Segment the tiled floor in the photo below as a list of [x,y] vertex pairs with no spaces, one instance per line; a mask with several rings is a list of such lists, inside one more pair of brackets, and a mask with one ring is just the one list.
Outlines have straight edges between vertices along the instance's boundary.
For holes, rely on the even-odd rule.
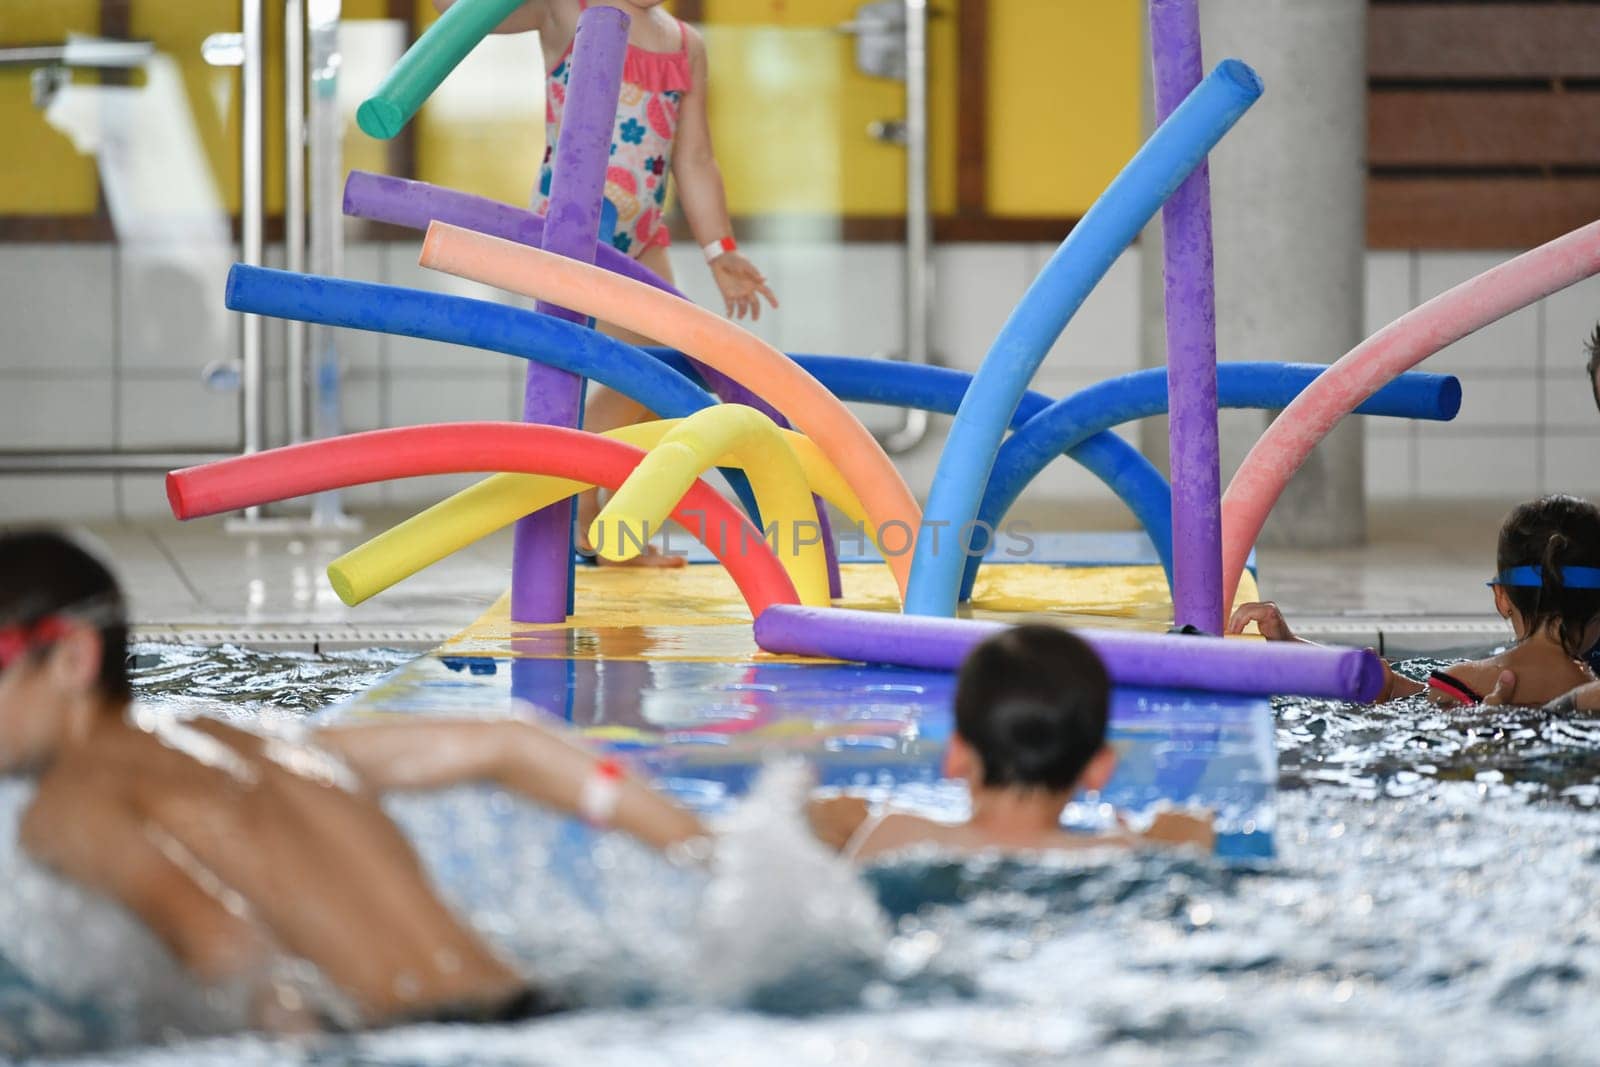
[[[148,631],[178,627],[195,632],[312,632],[329,642],[431,644],[474,619],[509,583],[510,542],[504,533],[466,549],[361,606],[347,608],[333,594],[322,571],[330,560],[398,517],[380,512],[368,516],[364,534],[315,532],[257,533],[230,531],[225,520],[106,525],[92,528],[118,566],[129,590],[137,622]],[[1263,594],[1276,600],[1303,632],[1347,643],[1376,644],[1406,632],[1416,639],[1410,646],[1484,644],[1497,621],[1482,582],[1492,567],[1492,550],[1502,509],[1475,504],[1374,509],[1371,518],[1372,543],[1360,549],[1325,551],[1265,549],[1259,555]],[[1077,527],[1108,528],[1111,518],[1075,512],[1070,518]],[[1444,640],[1451,633],[1476,634],[1462,639]],[[1056,528],[1067,525],[1067,516],[1057,516]]]

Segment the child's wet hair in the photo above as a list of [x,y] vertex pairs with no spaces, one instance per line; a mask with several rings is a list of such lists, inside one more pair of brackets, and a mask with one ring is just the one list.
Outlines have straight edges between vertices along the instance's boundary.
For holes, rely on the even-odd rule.
[[965,660],[959,676],[955,701],[956,731],[982,761],[984,787],[1040,788],[1061,792],[1072,787],[1104,743],[1107,728],[1110,683],[1100,658],[1081,638],[1053,626],[1031,624],[1014,627],[980,644]]
[[127,669],[128,628],[124,598],[112,572],[94,555],[61,531],[49,528],[0,529],[0,626],[32,626],[53,615],[78,617],[92,623],[101,634],[103,650],[97,684],[104,696],[125,700],[132,694]]
[[1501,528],[1496,563],[1501,573],[1518,566],[1539,566],[1542,570],[1542,586],[1503,586],[1513,606],[1521,615],[1530,634],[1550,626],[1567,654],[1579,659],[1587,650],[1583,645],[1585,632],[1600,613],[1600,589],[1563,588],[1560,569],[1567,566],[1600,567],[1600,508],[1585,500],[1567,495],[1552,495],[1516,507]]

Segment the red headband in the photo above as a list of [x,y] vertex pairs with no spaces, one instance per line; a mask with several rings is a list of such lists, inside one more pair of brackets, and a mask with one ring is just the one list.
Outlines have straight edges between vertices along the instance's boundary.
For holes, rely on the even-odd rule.
[[50,645],[64,637],[68,631],[69,623],[65,617],[58,615],[50,615],[31,624],[12,624],[0,627],[0,672],[5,670],[30,651]]

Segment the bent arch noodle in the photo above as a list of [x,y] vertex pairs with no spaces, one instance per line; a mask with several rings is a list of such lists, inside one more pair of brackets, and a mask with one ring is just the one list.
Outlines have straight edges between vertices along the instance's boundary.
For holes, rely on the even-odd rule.
[[[436,474],[505,471],[561,477],[585,486],[619,487],[644,458],[643,450],[587,432],[551,426],[492,422],[443,424],[370,431],[262,452],[168,473],[167,492],[172,511],[180,519],[201,517],[325,491],[392,479]],[[696,534],[726,568],[755,617],[773,604],[798,604],[794,584],[757,529],[703,480],[697,480],[672,515]]]
[[1249,552],[1286,485],[1321,440],[1344,417],[1391,380],[1444,347],[1509,314],[1600,271],[1600,224],[1598,220],[1486,271],[1408,312],[1345,354],[1286,407],[1252,447],[1223,497],[1224,603],[1232,603]]
[[[879,443],[846,406],[785,355],[734,324],[641,283],[535,249],[433,221],[418,261],[423,266],[571,308],[667,343],[760,391],[801,431],[818,444],[868,510],[876,530],[894,522],[914,531],[921,527],[922,512],[910,490]],[[903,597],[912,567],[908,555],[897,554],[887,558]]]

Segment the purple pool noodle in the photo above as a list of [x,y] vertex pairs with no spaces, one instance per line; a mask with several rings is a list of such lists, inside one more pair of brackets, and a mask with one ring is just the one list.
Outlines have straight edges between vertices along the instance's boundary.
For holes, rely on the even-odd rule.
[[[352,170],[344,190],[344,214],[425,231],[430,222],[436,220],[535,247],[543,247],[545,219],[531,211],[494,200],[422,182]],[[682,293],[651,270],[607,243],[597,241],[592,259],[585,261],[686,299]],[[777,411],[747,388],[713,368],[695,361],[693,365],[711,390],[726,402],[753,406],[779,421]]]
[[[1208,164],[1202,161],[1163,206],[1165,313],[1169,376],[1170,477],[1172,488],[1174,610],[1176,625],[1191,625],[1207,633],[1220,634],[1224,625],[1213,252]],[[1150,0],[1151,43],[1154,60],[1156,123],[1161,124],[1202,80],[1203,68],[1197,0]]]
[[[543,247],[545,220],[534,212],[498,201],[419,181],[352,170],[344,187],[344,214],[425,231],[431,221],[437,220],[534,247]],[[789,423],[771,405],[733,379],[707,365],[690,360],[710,390],[725,402],[742,404],[760,410],[780,426],[788,429]],[[606,242],[596,241],[592,258],[584,259],[602,268],[684,298],[683,294],[654,272]],[[828,565],[831,597],[842,596],[836,546],[824,503],[818,498],[816,503]]]
[[[1119,685],[1200,690],[1248,695],[1293,695],[1368,702],[1377,698],[1385,684],[1382,661],[1370,650],[1107,630],[1077,630],[1101,657],[1113,682]],[[935,670],[956,670],[977,643],[1008,628],[1008,623],[841,609],[780,605],[769,608],[755,621],[755,641],[766,651]]]
[[[629,16],[614,7],[587,8],[579,18],[573,47],[567,102],[556,148],[556,160],[543,239],[544,250],[588,263],[594,261],[603,192],[627,42]],[[524,623],[554,623],[564,621],[571,610],[573,503],[569,498],[517,521],[514,537],[511,619]],[[583,379],[568,373],[530,362],[527,373],[523,421],[577,428],[582,416]],[[540,301],[537,310],[571,322],[587,323],[587,316]]]

